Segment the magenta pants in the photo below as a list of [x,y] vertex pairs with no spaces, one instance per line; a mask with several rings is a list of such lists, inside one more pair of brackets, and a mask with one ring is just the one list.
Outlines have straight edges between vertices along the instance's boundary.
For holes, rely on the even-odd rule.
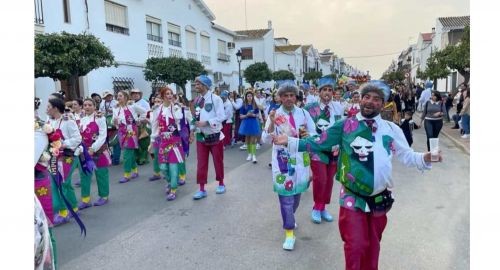
[[216,179],[218,181],[224,180],[224,165],[223,161],[224,157],[223,146],[223,141],[219,141],[217,144],[211,145],[207,145],[204,143],[197,141],[197,184],[207,184],[208,170],[208,164],[209,154],[212,154],[212,157],[215,169]]
[[329,204],[331,198],[334,180],[334,176],[337,170],[337,163],[326,164],[322,162],[314,160],[311,160],[312,177],[313,189],[313,199],[315,203],[325,204]]
[[351,210],[340,206],[339,219],[339,229],[341,237],[344,243],[344,250],[346,270],[374,270],[378,269],[378,264],[380,249],[380,242],[382,238],[382,234],[387,224],[387,217],[385,213],[375,215],[372,213],[366,213],[359,210]]

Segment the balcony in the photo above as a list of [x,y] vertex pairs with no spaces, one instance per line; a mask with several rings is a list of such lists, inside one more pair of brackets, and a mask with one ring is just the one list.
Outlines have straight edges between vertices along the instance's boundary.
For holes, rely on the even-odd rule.
[[170,48],[169,51],[169,56],[174,57],[178,57],[182,58],[183,57],[182,52],[181,50]]
[[161,36],[151,35],[153,34],[147,34],[147,39],[153,41],[161,43],[163,42],[163,40]]
[[230,60],[230,55],[223,53],[218,53],[218,60],[226,62],[229,62]]
[[181,42],[179,41],[174,40],[170,39],[169,40],[169,45],[180,47],[181,47]]
[[129,29],[127,28],[122,27],[106,23],[106,30],[112,32],[127,35],[129,35]]
[[197,54],[195,53],[187,52],[186,55],[188,59],[191,59],[198,60],[197,58]]
[[209,65],[211,64],[211,60],[210,56],[202,55],[201,58],[202,61],[200,61],[204,64]]

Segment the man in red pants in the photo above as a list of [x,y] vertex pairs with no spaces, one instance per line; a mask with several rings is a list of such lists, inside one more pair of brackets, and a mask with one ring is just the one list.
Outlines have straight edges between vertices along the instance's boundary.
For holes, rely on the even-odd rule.
[[195,79],[195,88],[199,95],[193,102],[191,107],[193,116],[194,127],[191,131],[190,138],[192,142],[196,133],[197,157],[197,182],[200,186],[200,190],[192,197],[195,201],[206,197],[205,185],[207,184],[208,164],[209,154],[211,153],[215,168],[216,180],[220,183],[216,189],[216,194],[222,194],[226,191],[224,182],[223,143],[224,136],[222,132],[222,123],[225,119],[224,105],[222,99],[209,91],[212,84],[210,78],[204,75],[201,75]]
[[[326,160],[322,160],[316,155],[311,156],[311,162],[313,190],[313,195],[314,205],[311,214],[311,220],[318,225],[323,220],[329,222],[333,222],[333,217],[326,209],[326,203],[329,205],[333,187],[333,181],[337,167],[338,151],[332,151]],[[310,114],[316,126],[316,131],[319,135],[335,123],[334,110],[332,101],[335,82],[331,77],[324,77],[319,79],[319,102],[314,101],[306,104],[305,108]],[[337,150],[339,146],[335,146]]]

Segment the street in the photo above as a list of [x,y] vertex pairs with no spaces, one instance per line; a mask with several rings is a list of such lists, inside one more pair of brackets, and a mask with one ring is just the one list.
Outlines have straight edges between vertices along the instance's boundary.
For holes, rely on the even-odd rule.
[[[196,168],[196,146],[191,144],[191,155],[188,159],[187,184],[179,188],[176,201],[166,202],[164,192],[165,180],[150,182],[147,178],[152,174],[152,163],[138,167],[140,177],[125,184],[117,184],[122,174],[122,166],[110,167],[110,203],[101,207],[92,207],[81,212],[81,217],[87,228],[87,237],[80,236],[79,228],[74,221],[54,229],[60,269],[207,269],[344,269],[343,245],[338,230],[338,201],[339,183],[335,181],[331,204],[328,208],[336,219],[331,223],[313,224],[310,219],[312,204],[312,188],[303,194],[296,216],[298,225],[295,250],[291,252],[285,251],[281,248],[284,238],[277,195],[272,190],[271,171],[268,165],[271,153],[270,145],[265,145],[258,151],[258,165],[245,161],[246,151],[239,150],[239,145],[225,150],[225,181],[228,191],[223,195],[216,195],[213,166],[210,160],[208,197],[200,201],[193,201],[192,196],[198,187],[195,182]],[[469,157],[459,149],[446,137],[439,136],[444,162],[433,165],[433,170],[422,173],[416,169],[403,167],[395,158],[393,175],[395,186],[393,192],[395,203],[388,215],[388,223],[381,242],[380,269],[469,269],[470,187]],[[425,132],[422,128],[414,131],[414,150],[421,151],[425,150]],[[92,189],[92,200],[98,198],[94,179]],[[74,188],[80,198],[80,189]]]

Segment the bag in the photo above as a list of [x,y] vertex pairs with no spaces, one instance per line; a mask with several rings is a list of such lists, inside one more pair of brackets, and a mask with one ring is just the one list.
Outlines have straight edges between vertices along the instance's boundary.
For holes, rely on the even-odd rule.
[[215,133],[206,135],[202,133],[202,135],[204,139],[204,143],[207,145],[214,145],[218,143],[219,143],[220,139],[220,132]]
[[344,185],[344,188],[355,195],[364,199],[370,208],[371,212],[388,212],[392,207],[394,200],[392,196],[392,192],[390,190],[386,189],[380,193],[372,196],[365,196],[355,192],[351,190]]
[[74,157],[74,151],[70,149],[66,148],[63,151],[63,156],[68,157]]

